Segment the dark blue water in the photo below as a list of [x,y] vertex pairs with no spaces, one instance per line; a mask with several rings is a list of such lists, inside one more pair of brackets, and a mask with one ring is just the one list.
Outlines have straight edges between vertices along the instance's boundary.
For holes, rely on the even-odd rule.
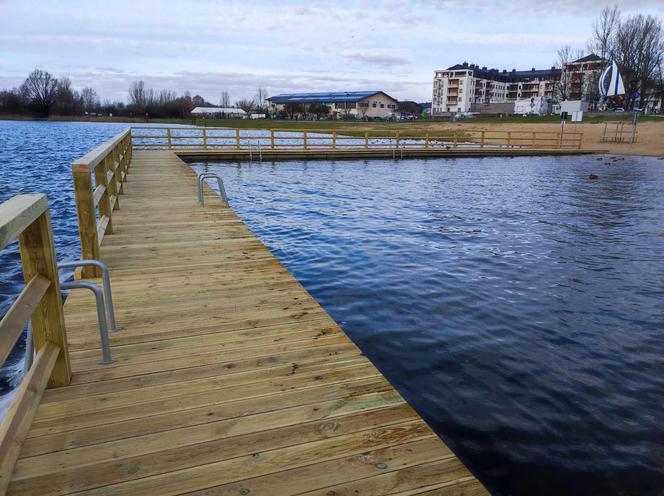
[[498,494],[541,495],[664,495],[664,162],[653,158],[582,157],[499,158],[444,160],[293,162],[236,165],[197,164],[193,167],[221,172],[232,206],[467,464]]
[[[80,249],[71,170],[71,162],[126,128],[128,124],[116,123],[6,121],[0,120],[0,203],[18,194],[44,193],[48,195],[55,241],[59,260],[77,259],[80,255]],[[0,315],[4,314],[23,287],[23,280],[17,242],[0,252]],[[20,373],[24,351],[24,340],[22,339],[8,359],[4,368],[0,368],[0,418],[9,399],[4,396],[12,390],[21,379]]]
[[[233,207],[460,456],[498,494],[540,495],[664,495],[664,357],[664,161],[644,158],[613,159],[592,157],[544,158],[322,162],[208,166],[222,173]],[[119,124],[0,122],[0,202],[18,193],[43,192],[49,193],[59,259],[77,258],[79,249],[69,163],[126,126]],[[15,244],[0,253],[0,314],[23,286]],[[8,391],[16,381],[20,348],[0,379],[2,391]],[[588,180],[589,173],[600,175],[598,180]]]

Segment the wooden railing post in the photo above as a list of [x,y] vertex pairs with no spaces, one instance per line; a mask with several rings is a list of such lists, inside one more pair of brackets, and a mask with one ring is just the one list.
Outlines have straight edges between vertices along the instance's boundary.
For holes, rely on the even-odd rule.
[[95,184],[104,186],[105,190],[101,196],[98,204],[99,210],[99,217],[106,216],[108,220],[104,234],[110,234],[113,232],[112,221],[112,211],[110,203],[110,196],[109,185],[107,179],[107,168],[105,165],[106,161],[105,159],[95,167]]
[[129,133],[127,137],[128,141],[128,158],[125,172],[128,173],[128,169],[131,164],[131,160],[133,155],[133,139],[131,133],[131,128]]
[[308,148],[308,144],[307,131],[303,131],[303,146],[306,151]]
[[399,148],[400,144],[400,132],[398,131],[396,131],[395,138],[395,147],[398,148]]
[[[119,209],[118,185],[115,179],[114,162],[114,150],[107,156],[102,163],[106,171],[106,175],[107,185],[109,192],[109,200],[111,203],[111,210],[115,210]],[[108,177],[110,172],[110,178]],[[111,199],[111,196],[115,198]]]
[[365,131],[364,138],[364,143],[365,149],[368,149],[369,147],[369,135],[368,131]]
[[583,133],[579,133],[578,138],[578,149],[582,149],[582,147]]
[[507,131],[507,146],[508,148],[511,147],[511,132],[509,131]]
[[236,130],[236,149],[239,150],[240,150],[241,146],[240,135],[240,131],[238,127]]
[[[84,259],[99,259],[99,244],[97,235],[95,209],[90,170],[89,166],[81,164],[74,164],[72,167],[72,172],[74,184],[75,197],[78,220],[81,250],[81,257]],[[99,269],[93,266],[85,266],[82,273],[85,278],[101,277],[101,273]]]
[[[111,155],[112,157],[112,161],[111,165],[113,174],[114,188],[116,193],[116,197],[120,195],[123,191],[121,169],[120,157],[121,153],[121,142],[113,150]],[[116,198],[115,209],[119,208],[119,198]]]
[[49,385],[53,387],[69,385],[71,378],[71,367],[69,357],[62,302],[56,259],[55,248],[52,235],[50,213],[48,209],[19,235],[19,242],[25,283],[29,283],[37,274],[49,280],[50,284],[44,295],[41,303],[32,315],[32,331],[35,350],[38,351],[48,343],[54,343],[60,350],[49,380]]
[[426,133],[425,136],[425,149],[428,149],[429,147],[429,133]]
[[171,134],[171,129],[169,128],[167,128],[167,142],[169,151],[172,147]]
[[203,129],[202,127],[203,145],[204,149],[208,149],[207,140],[206,128],[204,127]]
[[458,133],[455,129],[453,136],[453,148],[457,148],[458,144]]
[[480,148],[484,148],[485,144],[485,131],[483,130],[481,131],[480,142]]
[[334,130],[332,136],[332,148],[335,149],[337,148],[337,134],[336,130]]
[[275,136],[274,129],[270,129],[270,135],[271,149],[274,150],[275,148]]

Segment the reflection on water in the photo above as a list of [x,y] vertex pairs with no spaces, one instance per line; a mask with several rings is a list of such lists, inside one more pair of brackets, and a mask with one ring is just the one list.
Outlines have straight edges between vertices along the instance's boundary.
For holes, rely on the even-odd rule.
[[221,172],[232,206],[471,468],[499,494],[662,494],[664,451],[664,304],[664,162],[646,158],[559,157],[442,160],[294,162],[251,164],[194,164],[195,169]]

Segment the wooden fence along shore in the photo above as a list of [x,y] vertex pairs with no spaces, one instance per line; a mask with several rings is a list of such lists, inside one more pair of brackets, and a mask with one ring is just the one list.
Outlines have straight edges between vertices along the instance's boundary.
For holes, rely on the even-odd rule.
[[[0,250],[18,237],[26,285],[0,323],[0,364],[5,360],[30,319],[36,356],[0,426],[0,494],[52,495],[73,494],[117,495],[242,494],[481,495],[487,491],[305,290],[219,197],[205,185],[203,206],[198,198],[198,177],[174,152],[231,148],[233,153],[304,152],[314,151],[355,153],[409,150],[448,152],[474,142],[477,149],[494,152],[545,151],[531,148],[547,138],[557,152],[580,151],[581,136],[530,137],[528,143],[514,135],[502,136],[500,144],[483,132],[478,143],[471,134],[441,137],[320,135],[322,131],[270,132],[257,136],[237,130],[223,130],[229,136],[213,137],[213,131],[198,128],[128,129],[72,164],[82,258],[101,260],[109,265],[119,331],[111,335],[113,363],[100,363],[101,349],[95,301],[90,293],[71,291],[63,307],[46,195],[19,195],[0,205]],[[99,272],[92,265],[76,275],[100,285]]]
[[270,130],[190,127],[132,127],[132,140],[136,149],[165,149],[172,150],[181,157],[244,160],[296,158],[390,158],[468,156],[532,155],[549,154],[553,155],[587,153],[582,150],[583,133],[570,132],[563,133],[523,131],[454,130],[456,131],[417,133],[400,131],[308,130]]

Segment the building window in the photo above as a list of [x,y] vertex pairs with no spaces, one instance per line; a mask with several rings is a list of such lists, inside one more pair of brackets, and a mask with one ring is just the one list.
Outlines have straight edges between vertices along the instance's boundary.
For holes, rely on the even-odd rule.
[[380,103],[380,108],[384,108],[386,106],[382,103]]
[[376,108],[376,102],[373,102],[372,105],[373,108]]

